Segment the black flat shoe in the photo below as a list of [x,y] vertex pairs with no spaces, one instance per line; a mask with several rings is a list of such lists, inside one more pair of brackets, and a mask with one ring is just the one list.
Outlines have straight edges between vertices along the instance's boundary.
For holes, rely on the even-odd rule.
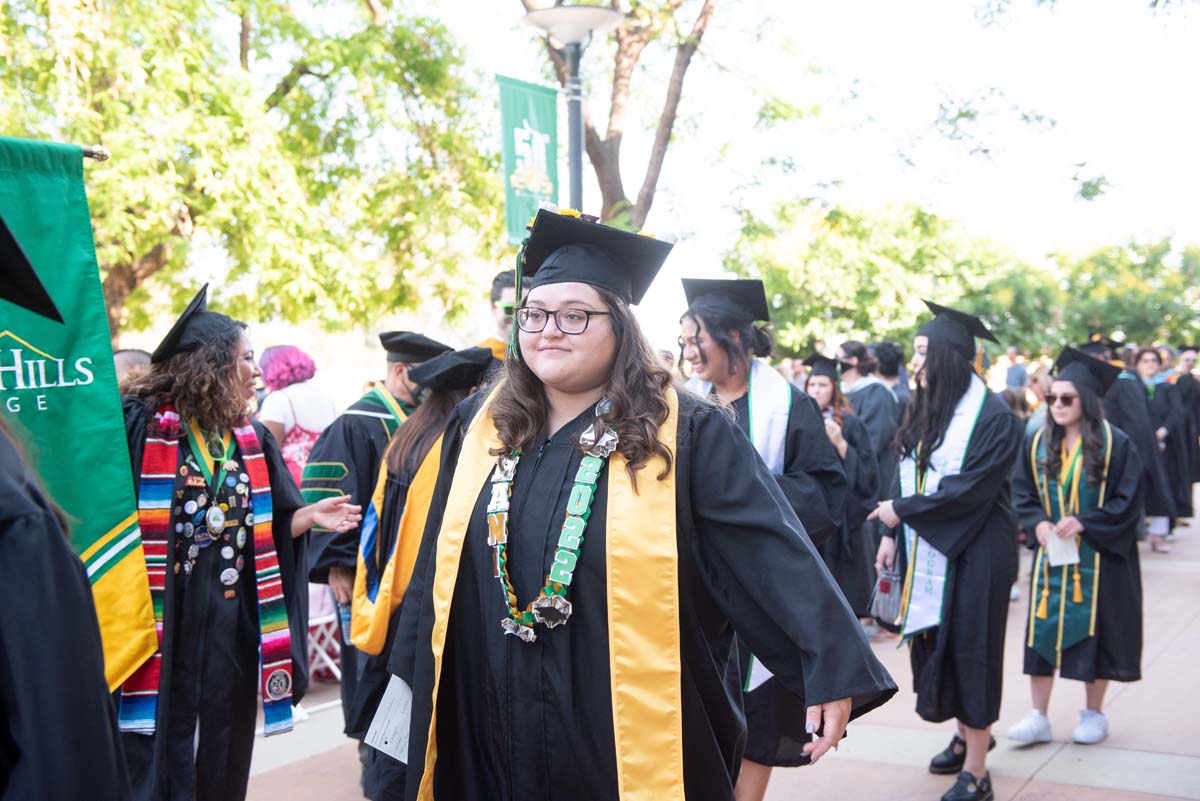
[[[966,743],[962,738],[955,734],[947,748],[932,758],[929,767],[929,771],[934,774],[941,775],[955,774],[961,771],[965,761]],[[989,751],[995,748],[996,744],[994,737],[989,737]]]
[[941,797],[941,801],[994,801],[994,794],[989,774],[985,774],[981,779],[977,779],[968,772],[964,771],[959,773],[957,780],[954,786]]

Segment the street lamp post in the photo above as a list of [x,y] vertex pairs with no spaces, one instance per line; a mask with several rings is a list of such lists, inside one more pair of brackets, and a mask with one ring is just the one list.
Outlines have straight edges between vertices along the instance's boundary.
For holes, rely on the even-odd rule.
[[582,190],[583,122],[582,111],[582,89],[579,73],[582,54],[593,33],[611,30],[621,22],[623,15],[614,9],[591,6],[557,6],[527,13],[523,21],[538,28],[551,38],[551,46],[562,45],[555,48],[564,54],[568,70],[567,83],[570,208],[583,211]]

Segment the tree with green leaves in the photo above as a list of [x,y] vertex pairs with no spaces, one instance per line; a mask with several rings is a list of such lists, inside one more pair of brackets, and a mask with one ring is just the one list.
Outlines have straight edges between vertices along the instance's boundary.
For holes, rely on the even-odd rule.
[[141,328],[162,307],[178,307],[195,289],[183,277],[218,280],[217,301],[223,310],[248,319],[312,319],[328,326],[371,324],[383,312],[438,301],[454,315],[474,297],[463,289],[466,265],[472,258],[497,256],[502,242],[498,156],[479,124],[481,104],[457,47],[440,21],[372,1],[320,0],[302,11],[281,0],[128,0],[108,5],[89,0],[11,0],[0,8],[0,134],[105,146],[114,156],[85,170],[113,342],[125,325]]

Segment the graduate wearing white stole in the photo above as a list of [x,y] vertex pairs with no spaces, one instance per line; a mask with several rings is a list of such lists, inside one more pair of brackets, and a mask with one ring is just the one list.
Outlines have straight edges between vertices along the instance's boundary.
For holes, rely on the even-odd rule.
[[991,726],[999,717],[1002,683],[1004,640],[1010,589],[1017,572],[1016,522],[1010,503],[1009,477],[1021,443],[1022,425],[998,396],[987,390],[975,372],[975,337],[995,339],[977,318],[926,301],[936,317],[921,328],[914,342],[914,373],[918,383],[911,415],[898,433],[901,459],[890,500],[882,501],[874,515],[893,530],[881,543],[876,566],[898,564],[904,578],[901,611],[896,623],[910,649],[919,716],[933,722],[957,719],[959,728],[949,746],[930,761],[931,773],[960,775],[956,783],[943,797],[943,801],[987,801],[994,797],[985,762]]

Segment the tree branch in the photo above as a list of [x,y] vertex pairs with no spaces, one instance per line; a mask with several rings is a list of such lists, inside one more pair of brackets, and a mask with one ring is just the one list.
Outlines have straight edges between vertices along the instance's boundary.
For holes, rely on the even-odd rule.
[[245,71],[249,71],[249,54],[251,31],[251,21],[248,11],[244,11],[241,15],[241,25],[239,45],[239,61],[241,68]]
[[640,229],[649,213],[660,176],[682,93],[684,77],[715,10],[716,0],[706,0],[688,37],[678,48],[662,113],[660,117],[646,173],[633,212],[632,224]]
[[381,28],[385,26],[387,22],[387,14],[380,0],[364,0],[366,6],[368,11],[371,15],[371,23],[373,27]]

